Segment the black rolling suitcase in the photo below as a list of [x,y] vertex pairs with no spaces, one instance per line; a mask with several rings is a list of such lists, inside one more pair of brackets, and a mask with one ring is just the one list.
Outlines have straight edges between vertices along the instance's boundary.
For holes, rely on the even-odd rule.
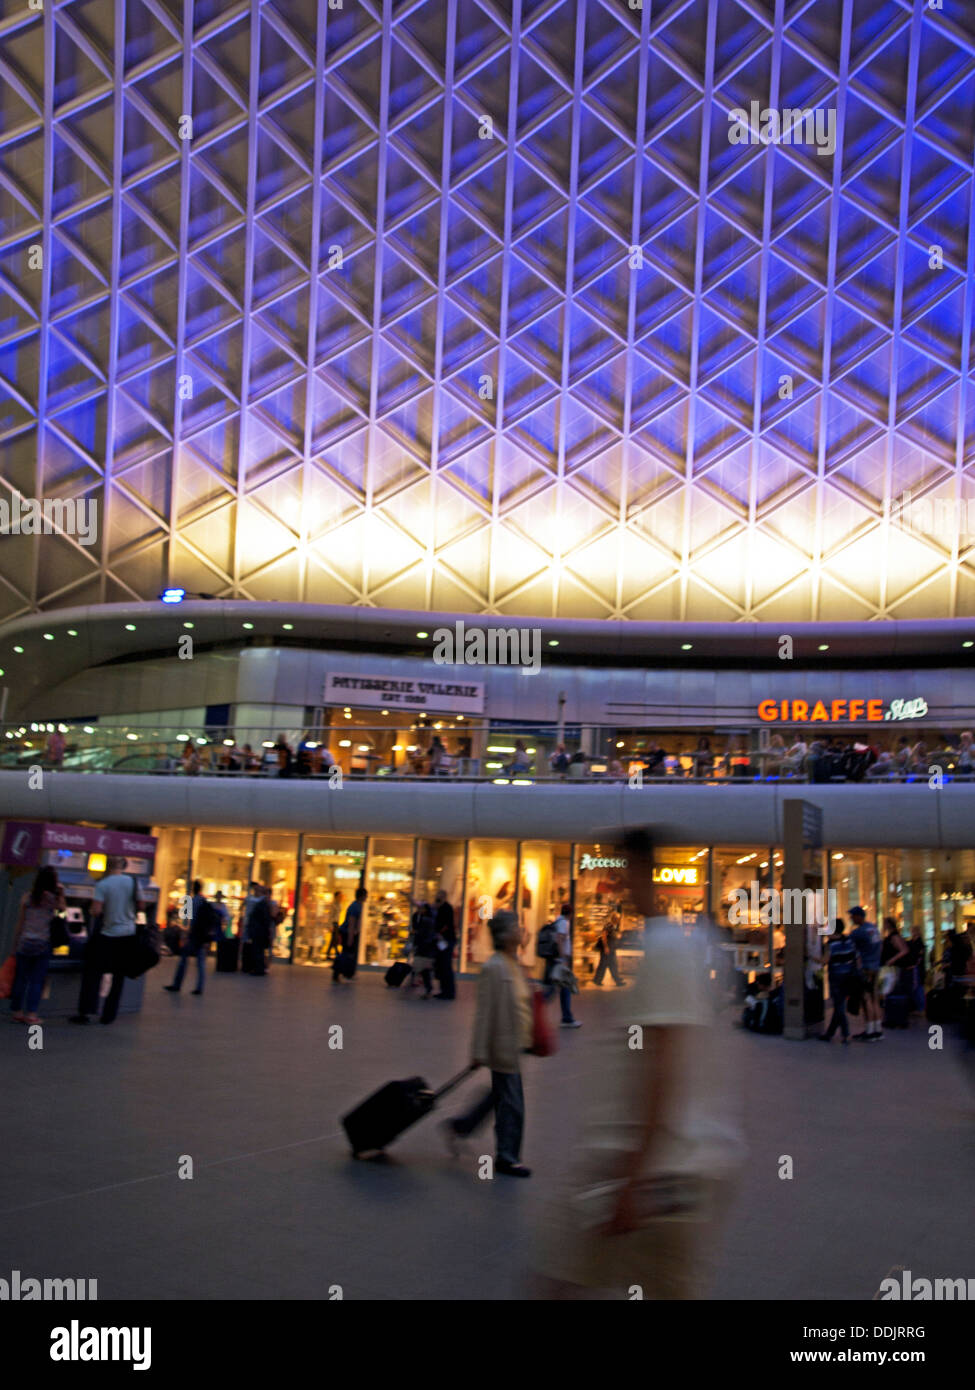
[[393,988],[398,988],[411,973],[410,965],[404,961],[398,961],[393,963],[385,973],[385,982],[388,987]]
[[476,1068],[468,1066],[435,1092],[430,1090],[422,1076],[389,1082],[341,1120],[350,1143],[354,1157],[383,1150],[403,1132],[434,1109],[437,1102],[469,1075]]
[[238,971],[240,952],[240,940],[237,936],[229,938],[221,938],[217,940],[216,968],[217,972],[234,972]]

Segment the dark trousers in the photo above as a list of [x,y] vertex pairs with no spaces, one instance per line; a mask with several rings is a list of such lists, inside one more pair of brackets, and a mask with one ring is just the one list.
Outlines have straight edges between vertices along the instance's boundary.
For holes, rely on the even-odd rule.
[[455,982],[453,964],[453,950],[451,946],[443,950],[438,950],[435,959],[435,973],[439,983],[441,996],[447,999],[455,999]]
[[[559,986],[559,996],[561,1011],[561,1022],[570,1023],[574,1021],[572,1010],[572,990],[565,986]],[[543,996],[546,1002],[551,998],[557,986],[551,982],[551,972],[556,960],[548,959],[546,961],[543,979]]]
[[101,1018],[104,1023],[109,1023],[115,1019],[123,986],[125,982],[125,971],[129,965],[135,936],[107,937],[99,932],[89,940],[85,952],[78,1012],[82,1016],[98,1013],[100,981],[103,974],[109,973],[113,976],[110,990],[102,1005]]
[[50,962],[50,950],[36,954],[16,953],[16,970],[11,999],[11,1010],[18,1013],[36,1014]]
[[197,987],[202,994],[205,981],[205,963],[208,951],[208,942],[199,943],[187,942],[180,954],[180,959],[173,982],[176,990],[180,989],[184,978],[189,960],[195,958],[197,965]]
[[495,1116],[496,1161],[506,1163],[518,1163],[520,1158],[524,1124],[524,1100],[521,1074],[491,1071],[492,1085],[469,1110],[452,1120],[453,1129],[460,1136],[469,1135],[482,1125],[493,1108]]
[[825,1034],[826,1038],[831,1039],[839,1025],[843,1038],[849,1038],[850,1032],[847,1011],[847,987],[841,982],[831,982],[831,1001],[833,1005],[833,1014]]
[[600,959],[593,977],[593,982],[596,986],[601,985],[608,968],[615,985],[619,986],[623,983],[619,972],[615,942],[607,948],[604,947],[600,954]]

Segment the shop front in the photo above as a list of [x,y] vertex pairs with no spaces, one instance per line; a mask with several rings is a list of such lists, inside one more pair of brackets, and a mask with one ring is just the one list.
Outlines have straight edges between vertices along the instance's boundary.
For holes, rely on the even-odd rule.
[[[462,974],[476,974],[492,951],[489,921],[500,909],[516,912],[523,929],[522,963],[540,975],[536,946],[538,931],[569,903],[573,930],[574,969],[581,985],[592,981],[609,927],[622,975],[633,974],[640,959],[642,920],[625,893],[625,856],[612,844],[493,839],[457,840],[402,836],[368,836],[159,828],[157,862],[162,902],[176,904],[188,881],[200,876],[205,893],[223,892],[239,928],[238,903],[252,877],[267,884],[282,913],[274,952],[279,959],[317,967],[327,966],[336,952],[335,932],[360,885],[367,889],[359,956],[362,967],[380,969],[409,955],[411,918],[420,904],[434,905],[441,889],[452,908],[457,935],[456,967]],[[653,870],[655,912],[690,930],[707,915],[713,917],[739,970],[751,973],[780,966],[785,937],[781,925],[761,913],[762,893],[782,887],[783,853],[779,846],[661,846]],[[867,851],[827,847],[814,854],[816,872],[833,895],[834,914],[848,919],[851,907],[862,904],[871,920],[892,916],[906,930],[920,926],[930,961],[940,955],[945,932],[975,920],[975,852]]]

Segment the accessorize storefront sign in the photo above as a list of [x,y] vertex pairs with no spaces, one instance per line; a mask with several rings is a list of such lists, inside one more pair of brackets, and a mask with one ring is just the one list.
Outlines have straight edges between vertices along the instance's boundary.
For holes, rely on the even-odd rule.
[[583,853],[579,866],[580,871],[596,869],[610,869],[625,868],[628,862],[625,857],[608,857],[594,856],[588,853]]
[[67,850],[73,853],[136,856],[152,859],[155,855],[157,842],[155,837],[123,832],[41,822],[18,822],[8,821],[5,827],[3,841],[0,847],[0,862],[18,864],[37,864],[44,850]]
[[922,697],[911,700],[898,699],[892,701],[885,711],[883,699],[835,699],[828,701],[795,699],[778,701],[769,699],[761,701],[757,708],[758,717],[764,722],[804,723],[809,722],[847,723],[860,722],[882,722],[886,720],[910,720],[922,718],[928,713],[928,704]]
[[336,672],[326,675],[323,697],[325,705],[344,705],[366,707],[425,709],[448,713],[479,714],[484,712],[484,684],[475,682],[457,683],[432,679],[388,679]]
[[700,881],[700,873],[699,866],[663,865],[658,865],[653,868],[652,877],[653,882],[678,885],[698,885]]

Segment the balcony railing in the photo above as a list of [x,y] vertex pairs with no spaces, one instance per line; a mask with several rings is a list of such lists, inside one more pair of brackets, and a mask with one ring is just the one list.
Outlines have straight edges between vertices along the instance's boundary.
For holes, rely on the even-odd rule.
[[[850,747],[838,752],[791,757],[781,749],[751,751],[737,747],[708,750],[670,747],[662,763],[652,764],[650,751],[618,738],[617,728],[572,726],[576,737],[564,740],[558,726],[533,726],[525,733],[466,722],[463,735],[446,733],[456,746],[441,753],[430,746],[437,731],[425,725],[399,731],[387,725],[334,725],[305,730],[238,726],[226,729],[153,726],[0,725],[0,771],[40,767],[68,772],[232,778],[289,777],[299,780],[335,780],[334,766],[353,781],[478,782],[504,785],[617,783],[631,781],[652,785],[742,785],[749,783],[930,783],[936,774],[944,781],[975,781],[975,756],[949,748],[925,751],[921,760],[906,764],[870,763],[868,754]],[[590,748],[611,747],[573,762],[579,742]],[[563,742],[569,766],[553,763]],[[469,739],[474,754],[458,751],[459,738]]]

